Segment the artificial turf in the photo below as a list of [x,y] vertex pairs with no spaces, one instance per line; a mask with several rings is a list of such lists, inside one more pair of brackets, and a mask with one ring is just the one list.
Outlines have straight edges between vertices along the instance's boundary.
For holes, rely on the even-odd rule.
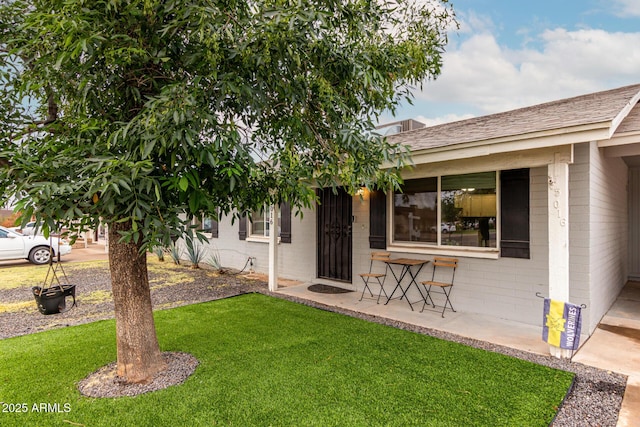
[[191,353],[201,362],[195,372],[184,384],[135,397],[111,398],[86,398],[77,391],[77,383],[93,371],[115,360],[115,326],[112,320],[53,330],[0,341],[0,426],[38,425],[137,426],[458,426],[548,426],[573,380],[573,374],[541,366],[522,360],[258,294],[249,294],[232,298],[155,312],[157,332],[162,351],[181,351]]

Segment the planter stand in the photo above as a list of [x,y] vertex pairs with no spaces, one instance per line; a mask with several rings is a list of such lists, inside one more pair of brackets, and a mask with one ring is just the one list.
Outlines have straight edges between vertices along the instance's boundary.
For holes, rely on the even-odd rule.
[[[75,296],[76,290],[76,285],[68,284],[68,279],[60,262],[60,251],[58,250],[57,262],[54,268],[53,263],[53,253],[50,254],[48,271],[42,286],[35,286],[31,288],[39,311],[44,315],[62,313],[72,308],[77,305]],[[67,310],[66,306],[66,297],[71,296],[74,302]],[[62,273],[65,283],[61,282],[57,272],[58,268]]]

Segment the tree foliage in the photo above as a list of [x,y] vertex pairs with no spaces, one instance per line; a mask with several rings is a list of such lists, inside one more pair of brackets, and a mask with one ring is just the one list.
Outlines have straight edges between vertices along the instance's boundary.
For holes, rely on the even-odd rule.
[[395,186],[398,182],[397,169],[406,161],[404,149],[392,146],[371,131],[381,111],[394,111],[399,103],[410,98],[409,87],[439,75],[448,26],[453,22],[453,12],[445,0],[429,3],[377,0],[191,0],[19,0],[3,2],[0,8],[0,167],[3,199],[16,195],[25,220],[34,215],[52,229],[56,220],[73,229],[95,225],[100,218],[107,222],[131,222],[131,229],[123,234],[146,247],[166,243],[185,228],[185,219],[197,214],[241,212],[285,199],[298,207],[312,204],[315,198],[312,186],[343,186],[352,191],[361,185]]

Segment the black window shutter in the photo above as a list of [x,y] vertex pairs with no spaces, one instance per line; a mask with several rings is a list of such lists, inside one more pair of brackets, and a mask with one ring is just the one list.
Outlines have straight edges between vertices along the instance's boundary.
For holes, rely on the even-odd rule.
[[239,220],[239,239],[242,240],[246,240],[247,234],[247,217],[243,215]]
[[289,202],[283,202],[280,206],[281,221],[280,240],[281,243],[291,243],[292,239],[291,226],[292,223],[291,218],[291,208]]
[[500,176],[501,184],[501,240],[500,244],[502,257],[521,258],[530,259],[530,184],[529,169],[512,170],[502,171]]
[[219,225],[218,221],[211,220],[211,230],[212,238],[218,238],[219,236]]
[[370,192],[370,237],[369,235],[370,248],[375,249],[386,249],[386,194],[380,190],[374,190]]

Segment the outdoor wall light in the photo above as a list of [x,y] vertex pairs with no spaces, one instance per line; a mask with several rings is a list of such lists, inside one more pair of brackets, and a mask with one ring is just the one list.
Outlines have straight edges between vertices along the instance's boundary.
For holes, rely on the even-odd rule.
[[361,201],[367,200],[370,192],[369,191],[367,187],[362,186],[355,192],[355,196],[357,196],[359,197]]

